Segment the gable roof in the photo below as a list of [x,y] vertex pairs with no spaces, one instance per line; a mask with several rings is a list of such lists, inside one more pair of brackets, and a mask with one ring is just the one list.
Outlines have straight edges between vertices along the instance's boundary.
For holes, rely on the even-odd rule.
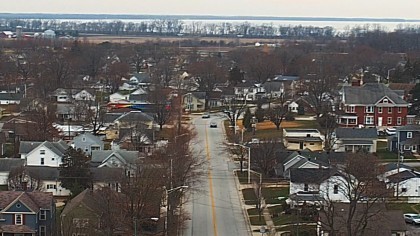
[[300,183],[320,183],[334,175],[338,174],[337,170],[333,169],[315,168],[292,168],[290,171],[290,180],[291,182]]
[[73,143],[75,139],[83,138],[84,137],[88,140],[98,144],[102,144],[103,142],[99,137],[92,134],[93,133],[86,132],[84,133],[82,133],[76,136],[73,140]]
[[103,163],[107,161],[110,157],[114,155],[124,161],[131,164],[136,164],[139,159],[139,152],[137,151],[117,150],[96,150],[92,151],[92,156],[91,163],[98,166]]
[[19,152],[21,154],[28,154],[31,152],[36,148],[42,145],[43,145],[54,153],[59,156],[63,156],[69,147],[64,141],[61,140],[57,142],[48,142],[50,141],[39,142],[23,141],[20,143]]
[[420,173],[418,173],[414,171],[409,170],[405,170],[405,171],[400,172],[393,175],[389,176],[388,177],[389,180],[394,183],[404,181],[413,178],[420,178]]
[[31,192],[11,191],[0,191],[0,208],[6,211],[7,207],[18,200],[24,204],[34,212],[38,212],[41,209],[50,209],[53,201],[53,194],[46,192]]
[[86,207],[95,213],[99,215],[101,211],[101,209],[97,203],[94,196],[93,192],[89,189],[86,189],[83,191],[68,202],[62,212],[61,215],[65,215],[67,214],[77,207],[81,205],[85,206]]
[[132,77],[135,77],[137,79],[138,83],[151,83],[151,79],[150,76],[146,73],[134,73]]
[[115,121],[126,122],[136,122],[141,121],[146,122],[150,122],[154,121],[154,118],[150,115],[146,113],[139,111],[130,111],[130,112],[123,114],[114,121],[117,122]]
[[336,137],[340,139],[361,139],[359,138],[366,139],[377,139],[378,136],[376,128],[336,128],[335,133],[336,131]]
[[385,96],[392,100],[395,104],[402,105],[408,105],[408,103],[399,97],[398,94],[381,83],[368,83],[362,86],[343,86],[343,95],[345,104],[355,104],[372,105],[376,103]]

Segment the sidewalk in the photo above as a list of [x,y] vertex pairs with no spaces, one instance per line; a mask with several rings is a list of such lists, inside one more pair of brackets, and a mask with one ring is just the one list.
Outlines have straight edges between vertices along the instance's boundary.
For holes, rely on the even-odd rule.
[[[251,184],[240,184],[238,179],[236,175],[234,173],[236,188],[237,186],[238,193],[240,197],[242,208],[251,232],[251,236],[259,236],[263,235],[260,232],[261,226],[255,225],[251,225],[251,223],[249,219],[248,211],[246,210],[254,208],[254,205],[246,205],[243,197],[242,192],[243,189],[251,188],[254,186]],[[264,198],[262,200],[263,216],[266,223],[264,236],[274,236],[276,235],[276,231],[275,226],[268,208]]]

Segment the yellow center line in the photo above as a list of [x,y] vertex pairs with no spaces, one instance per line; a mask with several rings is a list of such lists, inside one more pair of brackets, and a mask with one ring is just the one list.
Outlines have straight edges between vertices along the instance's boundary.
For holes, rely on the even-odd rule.
[[[212,217],[214,234],[215,236],[219,235],[217,233],[217,227],[216,216],[214,199],[213,192],[213,185],[212,178],[211,169],[209,169],[208,174],[209,185],[210,191],[210,195],[212,211]],[[210,161],[210,152],[209,147],[208,134],[207,127],[205,128],[206,140],[206,153],[207,161]]]

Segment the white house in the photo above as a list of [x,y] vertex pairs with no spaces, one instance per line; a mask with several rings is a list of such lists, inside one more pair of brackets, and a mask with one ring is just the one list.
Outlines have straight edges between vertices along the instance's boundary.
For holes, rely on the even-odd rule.
[[287,106],[288,106],[288,110],[293,113],[298,113],[298,111],[299,105],[294,101],[290,102]]
[[128,102],[129,93],[125,95],[118,92],[115,93],[111,94],[109,97],[110,103],[117,103],[122,101],[127,102]]
[[84,89],[83,89],[79,91],[74,93],[72,96],[74,100],[79,101],[95,101],[96,96],[88,91]]
[[134,173],[135,170],[140,160],[138,151],[130,151],[119,149],[121,150],[114,150],[96,151],[92,151],[92,155],[91,164],[94,167],[100,168],[104,167],[109,168],[122,168],[129,172]]
[[302,169],[291,169],[290,178],[290,194],[292,202],[292,205],[299,205],[303,203],[302,200],[308,203],[317,204],[321,204],[325,200],[337,202],[349,202],[345,194],[346,193],[344,183],[345,183],[344,179],[337,170],[331,169],[304,168]]
[[420,173],[416,171],[410,170],[406,170],[401,172],[388,176],[385,181],[388,188],[394,188],[394,196],[407,197],[410,203],[420,203]]
[[50,141],[39,142],[23,141],[20,143],[19,152],[21,156],[21,159],[25,160],[25,164],[28,166],[40,166],[59,167],[62,162],[62,158],[65,154],[66,151],[69,147],[65,142],[61,140],[57,142],[48,142]]
[[295,129],[289,128],[287,129],[283,129],[283,142],[285,146],[288,150],[302,150],[307,149],[313,151],[323,151],[323,137],[321,133],[316,129]]

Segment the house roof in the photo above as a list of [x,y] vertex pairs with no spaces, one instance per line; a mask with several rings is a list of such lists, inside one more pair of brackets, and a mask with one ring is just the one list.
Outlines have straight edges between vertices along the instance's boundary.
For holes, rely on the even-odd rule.
[[397,93],[392,90],[381,83],[368,83],[362,86],[347,86],[343,87],[343,91],[344,99],[345,104],[358,104],[371,105],[376,103],[385,96],[392,100],[395,104],[402,105],[407,105],[407,102],[400,98]]
[[112,155],[114,155],[121,158],[127,162],[127,163],[134,164],[139,160],[139,152],[137,151],[117,150],[96,150],[92,151],[92,158],[91,160],[92,164],[97,163],[102,163],[108,158]]
[[120,168],[90,168],[91,174],[92,172],[92,177],[94,182],[118,182],[124,174],[124,169]]
[[298,76],[294,76],[280,75],[276,75],[276,77],[271,80],[274,81],[295,81],[300,79],[300,77]]
[[291,182],[300,183],[320,183],[334,175],[338,174],[337,170],[333,169],[317,168],[292,168],[290,171],[290,180]]
[[9,172],[12,168],[17,167],[19,167],[23,165],[25,161],[25,160],[18,158],[1,158],[0,161],[0,172]]
[[43,209],[50,209],[53,201],[53,197],[52,193],[44,192],[32,192],[10,191],[0,191],[0,208],[4,210],[7,207],[12,203],[18,200],[30,208],[32,211],[37,212],[42,208]]
[[338,139],[377,139],[378,136],[376,128],[336,128],[335,132]]
[[0,232],[3,233],[7,233],[22,234],[30,234],[28,233],[32,234],[36,233],[36,230],[33,229],[26,225],[1,225],[0,228]]
[[135,77],[137,79],[138,83],[151,83],[151,79],[149,75],[146,73],[134,73],[132,77]]
[[198,99],[206,99],[206,92],[196,91],[192,92],[189,93],[193,94],[191,95],[197,98]]
[[371,140],[343,140],[342,143],[346,145],[372,145],[373,143],[373,141]]
[[83,137],[87,139],[85,140],[88,140],[98,144],[102,144],[103,142],[99,137],[92,134],[93,133],[86,132],[84,133],[82,133],[76,136],[74,139],[83,138]]
[[[363,235],[370,235],[374,236],[385,235],[390,235],[394,232],[405,232],[407,229],[407,227],[403,217],[403,212],[400,210],[387,210],[383,204],[376,203],[375,205],[368,204],[368,209],[366,204],[358,203],[353,216],[352,224],[356,224],[364,217],[368,217],[367,226],[365,227],[365,231]],[[334,212],[334,224],[333,226],[339,235],[346,234],[346,227],[348,223],[347,221],[349,212],[349,204],[341,203],[333,203],[335,211]],[[320,221],[322,224],[322,228],[328,231],[332,229],[325,223],[328,222],[325,213],[320,213]],[[366,216],[366,209],[369,213]]]
[[404,171],[397,173],[388,177],[389,180],[394,183],[404,181],[413,178],[420,178],[420,173],[415,172],[410,170],[404,170]]
[[397,131],[420,131],[420,125],[412,124],[403,126],[397,128]]
[[387,172],[393,170],[397,170],[398,168],[399,166],[399,168],[412,169],[411,167],[406,165],[402,163],[387,163],[385,164],[384,165],[384,171]]
[[104,123],[112,123],[124,114],[125,113],[106,113],[103,118],[104,119]]
[[43,145],[59,156],[63,156],[69,147],[64,141],[61,140],[57,142],[50,142],[48,141],[40,142],[22,141],[20,142],[19,153],[23,154],[27,154],[29,153],[36,148],[41,145]]
[[139,122],[137,121],[149,122],[154,121],[154,118],[150,115],[147,113],[146,113],[139,111],[131,111],[122,115],[114,121],[127,122]]
[[20,101],[23,97],[23,94],[17,93],[0,93],[0,100],[16,101]]
[[148,100],[148,96],[150,95],[146,94],[130,94],[128,100],[131,101],[138,101],[147,102]]
[[32,173],[34,174],[42,180],[57,180],[59,177],[59,168],[55,167],[41,166],[24,166],[25,170],[29,172],[28,173],[30,176]]
[[62,212],[61,215],[65,215],[67,214],[77,207],[81,205],[83,205],[93,211],[99,214],[102,210],[97,202],[93,193],[91,189],[86,189],[83,191],[68,202]]

